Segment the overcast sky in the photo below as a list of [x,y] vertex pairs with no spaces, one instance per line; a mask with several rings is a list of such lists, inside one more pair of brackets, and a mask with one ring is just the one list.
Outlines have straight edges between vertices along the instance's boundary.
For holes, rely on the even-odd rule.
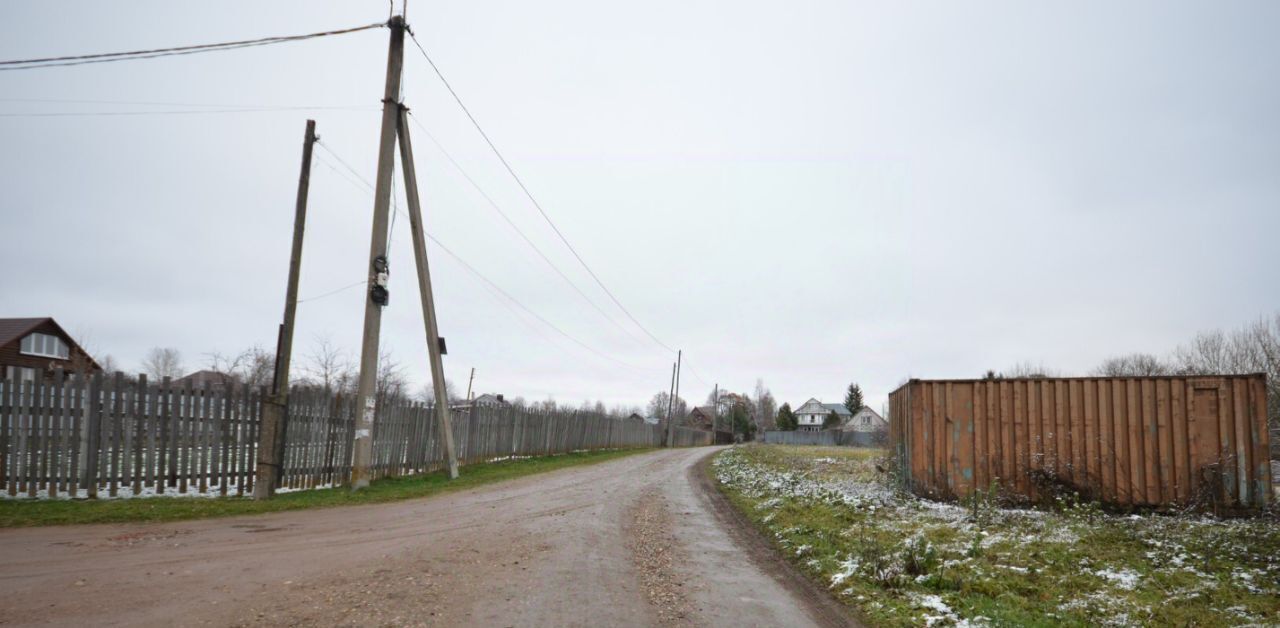
[[[980,3],[742,2],[430,2],[414,0],[407,9],[412,29],[560,229],[615,295],[653,334],[688,357],[682,391],[699,402],[714,384],[745,392],[761,377],[781,401],[838,400],[849,381],[861,382],[874,408],[906,377],[974,377],[1025,359],[1078,375],[1111,354],[1135,351],[1164,353],[1199,330],[1236,326],[1280,308],[1280,36],[1280,4],[1273,2]],[[388,31],[375,31],[230,52],[0,73],[0,316],[51,316],[132,371],[151,346],[178,347],[189,369],[204,367],[207,353],[273,345],[283,303],[303,122],[314,116],[323,144],[373,180]],[[434,245],[430,251],[448,377],[461,387],[474,366],[477,389],[536,399],[640,404],[667,385],[673,356],[646,339],[592,282],[508,176],[410,43],[406,52],[404,101],[449,154],[609,318],[600,313],[543,262],[416,126],[413,130],[428,232],[534,312],[611,359],[601,359],[508,305]],[[0,5],[0,59],[154,48],[328,30],[387,20],[387,2],[6,2]],[[363,279],[373,200],[327,151],[316,151],[300,296],[316,297]],[[429,378],[407,221],[401,215],[393,231],[391,305],[383,314],[383,340],[419,386]],[[299,305],[296,364],[320,335],[357,355],[365,295],[359,286]],[[231,113],[29,117],[17,113],[217,110],[223,106],[334,108]]]

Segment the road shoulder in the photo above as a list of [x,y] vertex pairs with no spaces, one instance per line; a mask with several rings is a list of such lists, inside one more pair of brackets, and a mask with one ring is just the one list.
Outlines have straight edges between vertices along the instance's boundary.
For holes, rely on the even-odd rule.
[[689,481],[708,505],[714,516],[733,541],[759,570],[770,575],[776,583],[806,605],[805,609],[817,625],[827,627],[859,627],[864,626],[853,613],[786,560],[769,541],[728,499],[716,485],[710,468],[717,451],[708,454],[688,470]]

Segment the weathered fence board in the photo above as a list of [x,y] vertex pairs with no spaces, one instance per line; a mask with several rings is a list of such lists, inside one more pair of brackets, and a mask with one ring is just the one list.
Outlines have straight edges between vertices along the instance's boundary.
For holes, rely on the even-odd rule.
[[890,395],[891,442],[908,486],[920,494],[941,497],[962,497],[997,482],[1003,490],[1036,500],[1050,483],[1116,505],[1158,507],[1262,508],[1272,499],[1264,374],[1191,377],[1065,378],[930,381],[912,380]]
[[872,432],[863,432],[839,430],[807,431],[792,430],[790,431],[778,430],[763,431],[762,443],[771,444],[796,445],[873,447],[879,445],[876,441],[882,437]]
[[[255,476],[257,442],[264,392],[245,385],[220,388],[175,387],[167,377],[159,382],[96,374],[90,377],[57,373],[49,381],[19,382],[0,379],[0,490],[11,496],[97,497],[100,490],[113,497],[155,494],[250,495]],[[663,438],[661,427],[573,410],[549,412],[506,406],[455,410],[451,413],[460,464],[472,464],[497,459],[605,448],[661,446]],[[350,396],[297,387],[289,394],[281,488],[300,490],[345,483],[351,471],[354,408]],[[431,405],[407,401],[382,402],[374,428],[373,478],[435,471],[445,467],[436,413]],[[673,441],[674,446],[712,445],[712,433],[677,427]]]

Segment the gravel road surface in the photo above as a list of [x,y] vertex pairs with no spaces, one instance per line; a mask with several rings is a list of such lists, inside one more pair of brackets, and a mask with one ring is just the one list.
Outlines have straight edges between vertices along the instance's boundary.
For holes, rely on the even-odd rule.
[[849,624],[851,620],[771,554],[710,488],[701,466],[713,448],[660,450],[591,466],[571,468],[442,496],[394,503],[165,524],[98,525],[0,530],[0,625],[146,626],[309,625],[340,626],[824,626]]

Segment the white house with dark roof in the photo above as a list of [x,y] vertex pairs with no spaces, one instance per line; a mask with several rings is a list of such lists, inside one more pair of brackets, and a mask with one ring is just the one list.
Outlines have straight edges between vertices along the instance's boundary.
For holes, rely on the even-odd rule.
[[860,411],[844,422],[839,429],[845,431],[868,432],[888,431],[888,422],[880,415],[869,407],[864,406]]
[[833,410],[840,417],[842,426],[853,416],[843,404],[825,404],[815,398],[811,398],[794,411],[797,418],[797,431],[821,431],[826,418]]

